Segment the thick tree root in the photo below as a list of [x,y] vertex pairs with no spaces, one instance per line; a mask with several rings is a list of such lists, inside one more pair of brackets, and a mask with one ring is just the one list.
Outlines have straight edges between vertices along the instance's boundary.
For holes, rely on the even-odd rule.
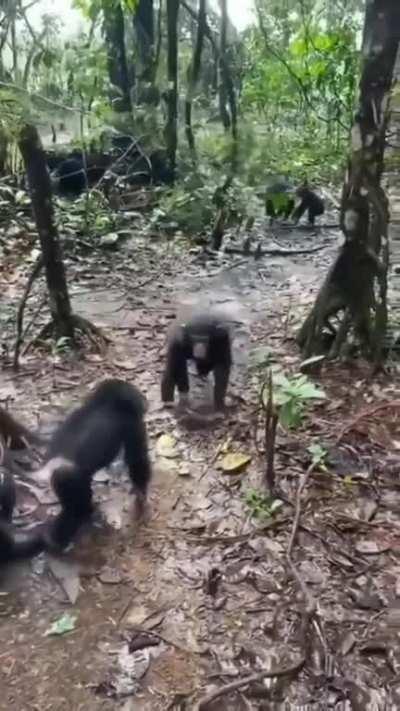
[[[101,329],[83,317],[72,313],[71,318],[73,329],[78,331],[88,338],[91,343],[101,352],[103,352],[111,341],[111,339],[105,335]],[[44,326],[34,340],[33,343],[34,344],[47,340],[55,335],[55,325],[53,321],[50,321]]]

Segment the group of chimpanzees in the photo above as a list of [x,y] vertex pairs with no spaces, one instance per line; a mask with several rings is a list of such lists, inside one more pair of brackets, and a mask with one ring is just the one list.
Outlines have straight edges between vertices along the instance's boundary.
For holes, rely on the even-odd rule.
[[[21,538],[16,537],[12,528],[12,517],[16,499],[16,490],[12,472],[6,471],[0,478],[0,564],[31,557],[45,550],[57,552],[66,549],[83,523],[92,515],[92,480],[97,471],[110,465],[122,449],[125,463],[136,495],[135,516],[140,521],[148,516],[147,496],[152,473],[144,418],[147,408],[145,398],[135,386],[118,379],[107,379],[98,385],[81,406],[68,415],[55,431],[48,443],[44,466],[34,474],[38,482],[49,482],[57,496],[61,507],[60,512],[53,520]],[[230,329],[224,319],[214,314],[195,315],[185,322],[175,321],[168,337],[166,361],[161,384],[161,397],[164,404],[173,403],[175,387],[186,406],[189,392],[188,361],[194,361],[199,376],[206,377],[212,370],[214,375],[214,403],[216,411],[223,411],[232,362]],[[15,422],[27,440],[34,441],[38,437]]]
[[[266,190],[265,197],[266,213],[271,222],[277,217],[283,217],[287,219],[291,216],[296,224],[307,211],[308,225],[314,226],[316,218],[324,213],[324,201],[310,188],[306,181],[295,190],[287,180],[282,179],[272,183]],[[87,173],[84,166],[81,154],[77,152],[61,162],[51,174],[53,187],[61,194],[73,198],[79,196],[88,186]],[[122,148],[126,149],[128,140],[133,145],[131,137],[123,136],[119,138]],[[170,182],[161,170],[162,166],[160,162],[160,166],[156,167],[157,171],[162,177],[162,182]],[[155,159],[152,155],[152,171],[154,171],[153,163]],[[300,203],[296,206],[296,197]]]
[[73,199],[77,198],[90,186],[97,183],[108,169],[112,168],[116,175],[121,175],[129,185],[164,184],[172,184],[175,175],[169,166],[165,150],[161,149],[154,150],[146,157],[138,148],[138,142],[131,136],[117,134],[112,136],[108,142],[110,148],[105,152],[95,152],[87,154],[85,162],[82,152],[78,150],[74,150],[67,156],[49,152],[46,157],[53,189],[62,196]]

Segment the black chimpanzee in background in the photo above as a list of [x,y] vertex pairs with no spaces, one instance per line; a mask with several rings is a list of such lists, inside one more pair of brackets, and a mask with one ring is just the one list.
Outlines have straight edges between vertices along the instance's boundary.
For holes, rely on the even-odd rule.
[[189,391],[188,360],[194,360],[199,375],[205,377],[212,371],[214,375],[214,402],[216,410],[223,411],[232,362],[230,333],[227,325],[219,318],[210,314],[195,315],[185,323],[175,322],[168,337],[166,364],[161,385],[161,396],[164,403],[173,402],[175,387],[177,388],[182,400],[187,399]]
[[78,153],[62,161],[51,175],[53,187],[63,196],[73,198],[77,197],[86,190],[88,185],[87,176],[81,155]]
[[45,466],[37,473],[39,479],[49,479],[61,505],[61,511],[52,523],[46,537],[48,547],[58,549],[67,547],[80,526],[92,514],[92,478],[97,471],[110,465],[123,448],[126,466],[136,494],[136,517],[144,517],[147,512],[147,491],[151,476],[151,466],[148,452],[147,435],[144,417],[147,407],[145,399],[137,388],[126,382],[116,379],[104,380],[87,398],[82,406],[73,411],[58,428],[51,439],[47,453]]
[[311,226],[314,226],[316,217],[322,215],[325,209],[324,202],[316,193],[309,188],[307,183],[305,183],[296,190],[296,196],[300,199],[300,203],[294,210],[292,216],[293,220],[297,223],[305,212],[308,211],[308,221]]

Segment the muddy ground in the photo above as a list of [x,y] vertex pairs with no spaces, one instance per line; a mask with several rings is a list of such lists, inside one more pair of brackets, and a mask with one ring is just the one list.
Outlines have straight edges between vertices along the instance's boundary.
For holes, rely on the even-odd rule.
[[[303,423],[293,431],[278,427],[275,466],[283,504],[258,519],[248,501],[248,490],[263,492],[265,464],[263,424],[256,421],[263,373],[254,369],[255,357],[280,366],[286,374],[296,373],[302,360],[293,339],[336,251],[338,231],[270,231],[260,224],[256,228],[265,248],[318,249],[310,254],[264,256],[258,261],[229,254],[218,260],[204,256],[199,248],[188,252],[185,240],[154,239],[139,230],[116,250],[97,249],[80,257],[68,252],[67,268],[74,309],[103,329],[111,341],[106,352],[99,352],[93,343],[77,354],[28,344],[47,317],[39,308],[46,290],[37,282],[26,319],[30,324],[17,376],[6,363],[13,349],[15,311],[26,281],[28,248],[23,248],[25,260],[9,258],[0,273],[4,362],[0,386],[0,401],[28,424],[48,429],[97,382],[110,374],[131,380],[140,386],[149,400],[148,424],[155,475],[151,493],[152,519],[139,529],[131,521],[132,503],[123,466],[98,474],[95,490],[100,512],[69,553],[59,560],[44,556],[3,574],[0,597],[0,709],[68,711],[92,710],[161,711],[184,709],[235,710],[400,709],[400,541],[398,391],[395,363],[389,373],[373,378],[365,363],[323,366],[313,379],[325,391],[327,399],[306,405]],[[201,304],[221,308],[233,322],[235,367],[230,388],[229,409],[224,421],[201,420],[162,408],[159,395],[166,329],[175,314]],[[57,510],[53,495],[20,483],[16,525],[26,529]],[[249,456],[249,465],[232,474],[220,468],[227,452]],[[309,446],[315,444],[330,452],[326,465],[311,472]],[[192,378],[198,407],[210,400],[210,387]],[[299,524],[291,544],[298,487],[306,474],[307,482],[298,506]],[[219,689],[224,693],[209,704],[206,697]]]

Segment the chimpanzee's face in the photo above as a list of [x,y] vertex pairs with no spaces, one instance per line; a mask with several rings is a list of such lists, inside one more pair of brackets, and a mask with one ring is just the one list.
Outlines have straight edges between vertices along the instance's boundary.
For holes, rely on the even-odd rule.
[[194,360],[199,361],[203,361],[207,360],[208,356],[209,344],[209,337],[203,337],[201,338],[199,337],[194,340],[192,349],[193,355]]
[[200,376],[206,376],[210,370],[209,361],[209,337],[204,335],[200,336],[195,336],[193,339],[192,352],[194,361],[195,361],[197,371]]

